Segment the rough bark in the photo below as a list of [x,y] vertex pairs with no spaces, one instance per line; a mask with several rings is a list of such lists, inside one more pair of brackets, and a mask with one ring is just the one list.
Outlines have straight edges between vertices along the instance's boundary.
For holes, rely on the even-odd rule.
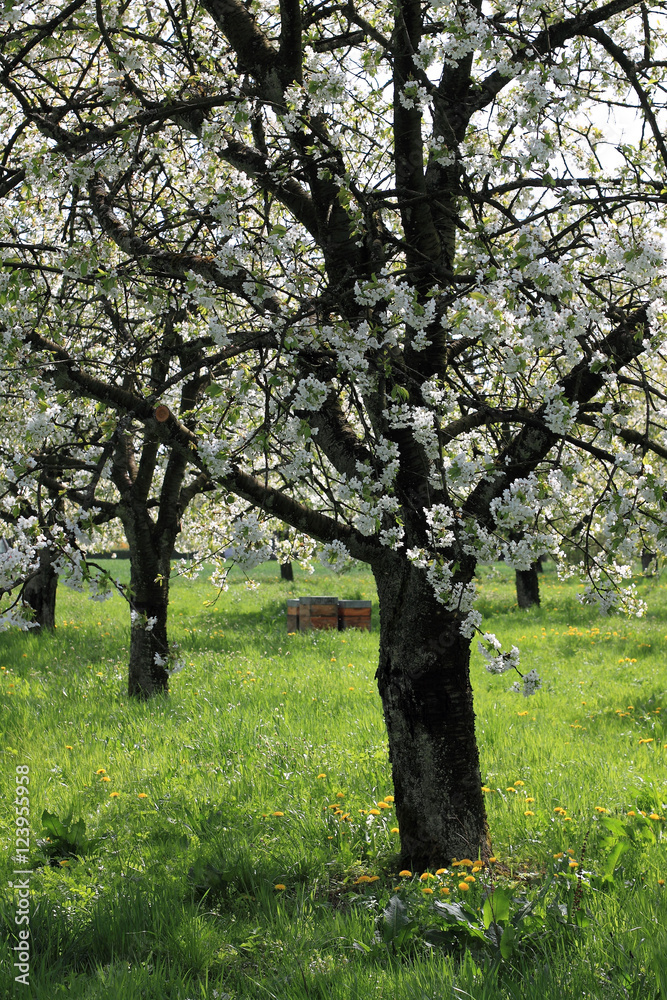
[[154,527],[146,515],[135,517],[133,524],[125,513],[123,521],[129,545],[131,566],[131,625],[128,691],[129,696],[145,698],[168,690],[168,673],[167,664],[169,649],[167,631],[171,545],[166,553],[155,537]]
[[516,570],[515,576],[516,584],[517,603],[521,609],[527,609],[531,607],[540,605],[540,599],[539,580],[538,573],[541,569],[538,563],[534,562],[528,570]]
[[55,630],[55,616],[58,576],[53,567],[54,553],[50,548],[46,547],[40,551],[39,565],[35,572],[26,582],[23,587],[21,597],[23,605],[31,609],[35,630]]
[[421,573],[404,559],[387,557],[373,565],[380,606],[380,650],[377,677],[388,735],[403,863],[417,870],[449,863],[454,858],[488,859],[491,848],[483,798],[469,670],[470,640],[461,635],[456,617],[436,601],[432,588]]

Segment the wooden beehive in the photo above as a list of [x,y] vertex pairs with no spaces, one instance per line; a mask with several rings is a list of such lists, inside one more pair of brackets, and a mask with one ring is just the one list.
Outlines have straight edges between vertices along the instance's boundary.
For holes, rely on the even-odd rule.
[[309,596],[299,598],[299,631],[304,632],[313,629],[338,629],[338,601],[336,597],[318,596]]
[[361,600],[338,600],[338,626],[339,630],[343,630],[351,628],[357,628],[365,630],[371,630],[371,601]]
[[298,632],[299,628],[299,599],[287,599],[287,629],[288,633]]

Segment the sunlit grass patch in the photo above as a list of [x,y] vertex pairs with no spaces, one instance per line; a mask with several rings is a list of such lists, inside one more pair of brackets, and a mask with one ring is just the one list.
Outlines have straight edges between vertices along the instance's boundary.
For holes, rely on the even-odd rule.
[[[380,990],[400,1000],[457,990],[492,999],[506,996],[503,980],[529,999],[591,994],[604,981],[604,996],[620,997],[633,975],[638,1000],[655,996],[663,938],[654,919],[667,920],[665,677],[661,658],[667,632],[667,609],[660,583],[638,580],[651,609],[646,620],[600,619],[576,600],[576,585],[558,583],[550,566],[542,581],[542,607],[523,613],[514,606],[513,575],[504,567],[480,567],[479,582],[486,628],[522,648],[522,669],[537,668],[544,685],[530,700],[508,690],[508,678],[488,675],[475,651],[472,665],[482,777],[496,860],[487,868],[474,858],[445,860],[430,872],[398,871],[399,834],[381,708],[375,686],[378,617],[372,579],[365,570],[280,581],[275,563],[254,570],[263,587],[247,591],[240,574],[218,601],[205,582],[174,581],[170,633],[180,647],[186,667],[171,678],[171,695],[138,705],[125,696],[129,621],[119,597],[101,606],[60,588],[60,624],[54,636],[0,634],[3,752],[0,791],[8,802],[16,762],[30,765],[32,840],[41,835],[41,813],[83,820],[93,848],[83,856],[52,850],[54,865],[34,848],[34,997],[199,996],[306,998],[323,995],[342,1000]],[[576,891],[591,925],[548,937],[548,964],[523,968],[519,945],[502,979],[470,943],[483,923],[484,896],[499,886],[518,898],[535,899],[548,883],[547,900],[570,906]],[[373,632],[286,634],[285,599],[310,592],[373,600]],[[396,895],[424,933],[433,919],[447,939],[463,936],[467,953],[417,935],[392,950],[377,942],[383,914]],[[3,959],[0,990],[12,988],[7,970],[13,931],[12,897],[7,887],[0,894]],[[469,927],[444,927],[436,902],[469,907]],[[3,886],[11,879],[9,813],[2,813]],[[636,959],[607,958],[615,940],[624,940]]]

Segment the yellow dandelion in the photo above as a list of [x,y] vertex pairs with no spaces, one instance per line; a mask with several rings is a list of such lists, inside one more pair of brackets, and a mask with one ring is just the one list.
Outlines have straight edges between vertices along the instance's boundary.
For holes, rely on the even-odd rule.
[[368,880],[370,884],[380,879],[380,876],[375,875],[370,877],[369,878]]
[[663,886],[665,885],[665,880],[663,879],[658,879],[658,885]]
[[599,806],[595,806],[595,811],[601,814],[605,814],[609,812],[609,810],[604,807]]
[[326,778],[326,774],[325,773],[321,773],[317,775],[317,778],[320,779]]
[[397,827],[393,827],[392,829],[391,827],[390,833],[394,834],[398,834],[399,832],[399,828]]
[[473,875],[470,875],[466,876],[464,881],[468,883],[473,883],[477,880],[476,879]]
[[525,810],[524,813],[525,816],[533,816],[534,814],[535,813],[531,810]]
[[369,815],[373,815],[377,816],[381,815],[381,813],[379,809],[373,808],[369,810]]
[[337,798],[344,798],[345,796],[346,795],[342,792],[335,793]]
[[144,798],[148,797],[147,793],[141,792],[142,793],[138,793],[138,798]]
[[370,877],[366,875],[360,875],[354,884],[359,884],[366,883],[370,882]]
[[275,817],[282,817],[284,816],[284,812],[280,811],[274,811],[271,815]]
[[472,867],[474,862],[470,859],[466,858],[459,860],[459,865],[468,867]]
[[521,787],[525,785],[525,782],[521,780],[518,780],[514,782],[514,785],[517,787]]
[[382,810],[391,809],[391,805],[383,801],[378,801],[377,804],[378,808]]
[[449,895],[451,890],[447,887],[442,887],[439,892],[443,895]]
[[554,853],[553,856],[555,859],[559,859],[563,857],[564,856],[563,852],[556,852],[558,853]]
[[481,789],[482,791],[486,793],[490,793],[492,790],[489,786],[483,785]]
[[495,856],[493,856],[489,858],[489,862],[492,863],[496,863],[498,860],[499,859]]
[[410,877],[412,876],[412,872],[410,870],[404,869],[399,872],[399,876],[404,877]]
[[425,894],[433,894],[433,889],[429,887],[423,887],[422,889],[422,893]]
[[99,775],[103,775],[106,774],[106,770],[103,768],[99,768],[95,773]]
[[65,745],[65,748],[69,750],[72,750],[73,748],[73,746],[69,745]]
[[114,798],[119,797],[120,793],[116,791],[114,791],[110,793],[110,797]]
[[580,865],[579,864],[578,862],[574,860],[570,860],[568,864],[570,868],[576,868]]
[[111,780],[111,778],[105,775],[106,776],[102,776],[100,780],[103,782],[110,782]]
[[559,806],[554,808],[553,812],[560,815],[564,815],[566,814],[566,810],[564,808]]
[[470,885],[466,882],[460,882],[458,885],[459,890],[467,892],[468,890],[469,892]]
[[627,812],[627,815],[630,816],[634,817],[636,816],[636,812],[633,810],[631,810]]
[[69,865],[69,861],[67,860],[60,860],[59,863],[61,866],[65,866]]
[[441,868],[437,870],[435,874],[438,875],[447,874],[447,869],[445,868]]
[[281,891],[286,889],[285,885],[281,883],[279,883],[274,885],[274,889],[278,890],[282,890]]
[[658,820],[661,818],[659,814],[655,813],[651,813],[649,817],[652,820]]
[[384,801],[387,803],[392,803],[395,801],[395,797],[392,795],[387,795],[389,796],[385,796]]
[[526,803],[534,803],[535,801],[536,800],[532,797],[526,797],[525,800]]

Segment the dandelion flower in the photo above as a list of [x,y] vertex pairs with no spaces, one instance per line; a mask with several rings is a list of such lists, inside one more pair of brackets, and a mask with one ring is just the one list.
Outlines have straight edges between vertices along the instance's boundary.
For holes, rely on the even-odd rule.
[[474,862],[470,859],[466,858],[459,860],[459,865],[468,867],[472,867]]
[[368,878],[369,883],[372,883],[380,879],[380,877],[381,876],[375,875]]
[[466,882],[460,882],[458,886],[459,890],[467,892],[467,890],[468,892],[470,887],[468,883]]
[[628,817],[629,816],[633,816],[634,817],[636,816],[636,812],[633,810],[631,810],[627,812]]
[[486,793],[490,793],[492,790],[489,786],[483,785],[481,789],[482,791]]
[[521,787],[525,785],[525,782],[521,780],[518,780],[514,782],[514,785],[517,787]]
[[652,820],[658,820],[661,818],[659,814],[655,813],[651,813],[649,817]]
[[343,792],[337,792],[336,795],[337,798],[344,798],[345,796]]
[[525,816],[533,816],[534,814],[535,813],[531,810],[525,810],[524,813]]
[[532,797],[526,797],[525,801],[527,802],[525,803],[531,803],[535,802],[535,799]]
[[412,876],[412,872],[410,870],[404,869],[399,872],[399,876],[404,877],[410,877]]
[[110,793],[110,797],[114,798],[119,797],[120,793],[116,791],[114,791]]
[[377,816],[381,815],[380,809],[376,809],[374,808],[369,810],[369,815],[373,815]]
[[384,798],[384,801],[388,803],[392,803],[395,801],[395,797],[393,795],[389,795]]
[[570,868],[576,868],[580,865],[579,864],[578,862],[574,860],[570,860],[569,865]]
[[360,875],[354,884],[358,884],[367,883],[371,881],[370,877],[366,875]]
[[429,887],[423,887],[422,889],[422,893],[425,894],[433,894],[433,889]]
[[393,827],[395,828],[391,828],[390,833],[395,834],[393,833],[398,834],[399,832],[399,828],[397,827]]
[[138,793],[138,798],[144,798],[148,797],[147,793],[141,792],[142,793]]
[[69,745],[65,745],[65,748],[69,750],[72,750],[73,748],[73,746]]
[[284,812],[280,811],[274,811],[271,815],[275,817],[282,817],[284,816]]
[[111,780],[111,778],[105,775],[101,777],[101,781],[104,782],[110,782]]
[[553,857],[556,859],[559,859],[563,857],[563,852],[559,852],[554,854],[553,853]]
[[601,814],[604,814],[609,812],[609,810],[604,807],[599,806],[595,806],[595,811]]
[[286,886],[283,883],[279,883],[274,885],[274,889],[279,890],[285,890]]
[[496,863],[498,860],[498,858],[494,856],[493,856],[489,858],[489,862],[492,863]]
[[466,876],[464,881],[468,883],[473,883],[477,880],[476,879],[473,875],[470,875]]
[[447,874],[447,869],[445,868],[441,868],[437,870],[435,874],[438,875]]
[[663,879],[658,879],[658,885],[663,886],[665,885],[665,880]]
[[447,887],[442,887],[439,892],[443,895],[449,895],[451,890]]
[[99,768],[95,773],[99,775],[103,775],[106,774],[106,770],[103,768]]
[[326,774],[325,773],[321,773],[317,775],[318,780],[319,779],[326,778]]

